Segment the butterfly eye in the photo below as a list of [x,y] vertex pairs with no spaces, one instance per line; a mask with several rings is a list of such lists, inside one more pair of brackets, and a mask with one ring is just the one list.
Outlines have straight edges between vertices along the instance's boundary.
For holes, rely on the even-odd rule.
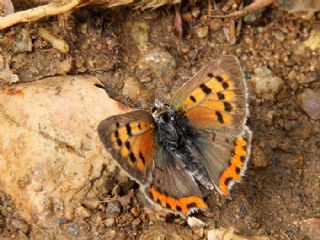
[[152,113],[155,113],[157,109],[156,107],[153,107],[151,110]]

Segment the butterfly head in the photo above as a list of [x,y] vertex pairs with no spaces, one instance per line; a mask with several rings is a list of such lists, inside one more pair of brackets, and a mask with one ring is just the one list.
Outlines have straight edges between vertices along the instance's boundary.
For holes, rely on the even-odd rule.
[[161,115],[166,112],[170,112],[171,109],[169,105],[160,101],[161,100],[156,99],[155,102],[154,106],[151,111],[153,117],[156,122],[158,121]]

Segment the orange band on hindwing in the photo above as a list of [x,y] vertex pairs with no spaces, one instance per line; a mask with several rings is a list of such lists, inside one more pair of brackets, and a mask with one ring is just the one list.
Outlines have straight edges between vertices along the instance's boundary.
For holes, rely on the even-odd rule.
[[233,155],[232,155],[229,167],[224,171],[220,177],[219,182],[219,187],[223,194],[227,196],[228,194],[229,196],[229,189],[228,189],[231,183],[235,181],[240,181],[241,175],[242,170],[245,165],[246,158],[247,156],[247,140],[245,137],[241,136],[242,137],[237,137],[235,141],[235,145]]
[[181,213],[185,216],[191,208],[197,208],[204,209],[209,207],[207,205],[202,198],[196,196],[184,197],[177,199],[169,196],[160,192],[154,187],[152,186],[147,190],[149,194],[148,195],[151,199],[153,201],[157,203],[162,206],[162,207],[172,211]]

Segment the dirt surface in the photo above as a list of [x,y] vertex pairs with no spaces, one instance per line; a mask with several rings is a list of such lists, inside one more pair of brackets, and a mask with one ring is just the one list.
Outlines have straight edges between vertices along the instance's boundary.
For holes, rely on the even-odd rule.
[[[223,199],[216,191],[208,198],[210,212],[195,215],[210,226],[219,227],[235,227],[242,235],[265,235],[273,239],[309,239],[300,228],[299,221],[320,216],[320,122],[316,111],[307,111],[300,97],[306,89],[311,89],[315,94],[319,94],[320,86],[320,47],[312,50],[302,44],[311,36],[311,31],[319,31],[319,13],[306,17],[289,14],[274,6],[243,19],[238,38],[232,35],[232,23],[237,28],[239,21],[225,21],[209,17],[207,1],[202,3],[193,6],[186,4],[182,5],[182,12],[184,35],[180,40],[174,33],[174,8],[169,6],[152,11],[143,12],[124,7],[110,10],[91,8],[77,10],[71,14],[43,19],[34,23],[21,24],[0,32],[1,54],[8,64],[13,74],[17,74],[20,82],[28,82],[62,74],[94,74],[100,78],[106,86],[110,96],[130,106],[149,110],[155,98],[168,102],[176,89],[201,68],[221,55],[232,54],[238,57],[250,87],[250,117],[248,123],[253,132],[253,143],[252,162],[242,183],[233,189],[232,200]],[[83,210],[89,212],[85,218],[77,218],[72,222],[61,222],[61,229],[66,232],[65,238],[82,237],[101,239],[136,239],[153,223],[180,227],[180,231],[191,231],[186,223],[178,217],[159,215],[147,209],[135,183],[105,172],[97,183],[99,200],[114,198],[117,200],[94,207],[85,205]],[[18,216],[10,197],[3,194],[0,197],[0,230],[2,238],[15,238],[26,239],[31,236],[41,236],[42,231],[33,229]],[[258,87],[254,79],[258,67],[267,67],[280,84],[265,93],[257,91]],[[42,27],[68,43],[70,52],[63,53],[39,36],[38,30]],[[155,66],[143,57],[149,54],[160,55],[164,65]],[[31,6],[21,0],[14,4],[17,11]],[[198,239],[206,235],[193,231],[193,238]],[[227,6],[229,1],[218,1],[220,7]]]

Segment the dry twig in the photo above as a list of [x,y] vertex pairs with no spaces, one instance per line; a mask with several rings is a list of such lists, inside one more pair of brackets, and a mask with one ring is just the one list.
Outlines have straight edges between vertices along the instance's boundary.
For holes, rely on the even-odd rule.
[[79,5],[82,1],[80,0],[69,0],[71,1],[63,2],[53,2],[46,5],[41,6],[31,9],[14,13],[0,18],[0,30],[1,30],[19,23],[24,22],[34,21],[47,16],[52,16],[68,12],[69,11]]
[[268,6],[272,4],[278,0],[256,0],[241,10],[237,11],[227,15],[216,15],[211,17],[226,18],[237,18],[245,16],[254,12],[260,9]]

